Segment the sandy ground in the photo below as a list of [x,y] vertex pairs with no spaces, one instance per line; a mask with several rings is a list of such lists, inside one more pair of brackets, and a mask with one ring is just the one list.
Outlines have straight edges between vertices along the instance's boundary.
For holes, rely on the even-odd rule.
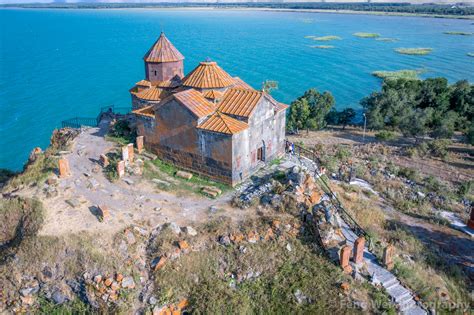
[[[115,144],[107,141],[103,137],[107,128],[105,124],[98,128],[85,129],[75,140],[71,152],[63,156],[69,161],[72,176],[58,181],[59,196],[51,198],[44,198],[42,201],[46,210],[46,219],[40,235],[60,235],[84,232],[102,232],[109,235],[131,224],[142,224],[153,226],[167,222],[174,222],[181,226],[204,221],[215,215],[227,215],[236,220],[249,214],[252,210],[243,210],[232,208],[229,203],[233,193],[228,193],[217,199],[211,199],[190,194],[185,196],[178,196],[172,192],[160,191],[153,183],[138,176],[126,176],[122,179],[112,183],[105,178],[101,168],[97,168],[99,156],[113,148]],[[110,211],[110,217],[103,222],[99,222],[96,215],[98,205],[107,205]],[[81,202],[80,206],[73,207],[65,201],[75,198]],[[214,213],[210,211],[210,206],[215,206],[218,210]],[[128,179],[129,185],[124,179]]]

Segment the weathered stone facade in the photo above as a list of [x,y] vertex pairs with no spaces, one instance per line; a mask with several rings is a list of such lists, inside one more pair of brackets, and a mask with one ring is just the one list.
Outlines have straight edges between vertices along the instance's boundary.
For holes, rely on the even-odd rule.
[[[285,110],[287,106],[276,101],[265,92],[255,90],[237,77],[231,77],[214,62],[202,62],[184,78],[182,71],[183,67],[182,56],[162,34],[159,39],[145,57],[146,80],[139,81],[131,90],[133,107],[137,118],[137,131],[139,136],[143,136],[145,148],[156,154],[162,159],[185,169],[231,185],[235,185],[247,178],[266,162],[278,157],[284,153],[285,127],[286,119]],[[166,60],[156,59],[169,56]],[[141,89],[148,84],[149,89]]]

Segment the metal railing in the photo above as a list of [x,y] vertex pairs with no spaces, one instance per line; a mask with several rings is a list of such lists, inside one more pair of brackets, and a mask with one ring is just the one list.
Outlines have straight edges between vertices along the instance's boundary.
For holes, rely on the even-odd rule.
[[62,121],[61,124],[62,128],[67,128],[65,127],[74,128],[80,128],[85,126],[92,127],[96,127],[98,124],[98,120],[97,118],[79,117],[74,117],[76,118],[72,118]]
[[121,114],[125,115],[131,112],[131,109],[128,107],[116,107],[114,104],[109,106],[101,107],[100,111],[96,118],[90,117],[76,117],[61,121],[61,128],[76,128],[78,129],[86,126],[89,127],[97,127],[99,124],[103,114],[107,113],[116,114]]
[[[345,209],[337,196],[332,190],[329,185],[322,176],[318,176],[320,181],[315,181],[320,184],[322,190],[329,195],[330,202],[345,220],[348,225],[353,229],[358,236],[363,236],[368,237],[367,233],[357,222]],[[316,164],[315,175],[319,175],[319,169],[321,165],[321,162],[316,153],[316,152],[307,149],[299,145],[292,143],[285,139],[285,145],[287,149],[291,148],[293,154],[300,156],[306,157],[312,161]]]

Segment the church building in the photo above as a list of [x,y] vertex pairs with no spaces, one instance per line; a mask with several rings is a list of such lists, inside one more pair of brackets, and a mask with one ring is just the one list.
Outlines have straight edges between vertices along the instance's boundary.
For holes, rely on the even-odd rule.
[[145,79],[137,82],[131,90],[133,112],[137,119],[138,136],[144,136],[145,147],[161,159],[179,167],[234,186],[247,178],[267,162],[280,156],[284,153],[286,115],[285,111],[288,106],[277,101],[266,92],[254,89],[238,77],[232,77],[215,62],[207,60],[199,63],[194,69],[185,76],[183,66],[184,57],[162,32],[159,38],[144,56],[145,70]]

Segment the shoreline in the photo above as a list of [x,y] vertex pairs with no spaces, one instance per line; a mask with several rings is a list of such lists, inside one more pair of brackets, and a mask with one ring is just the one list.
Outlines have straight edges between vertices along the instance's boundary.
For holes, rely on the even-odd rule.
[[197,10],[201,11],[208,10],[248,11],[285,12],[314,13],[342,14],[363,15],[386,16],[418,17],[429,18],[455,19],[462,20],[474,20],[474,15],[451,15],[435,14],[419,13],[397,12],[374,11],[354,10],[322,9],[308,9],[286,8],[274,8],[241,7],[233,7],[211,6],[207,6],[203,7],[199,6],[173,6],[139,7],[95,7],[76,7],[46,6],[33,6],[0,6],[0,9],[54,9],[77,10],[157,10]]

